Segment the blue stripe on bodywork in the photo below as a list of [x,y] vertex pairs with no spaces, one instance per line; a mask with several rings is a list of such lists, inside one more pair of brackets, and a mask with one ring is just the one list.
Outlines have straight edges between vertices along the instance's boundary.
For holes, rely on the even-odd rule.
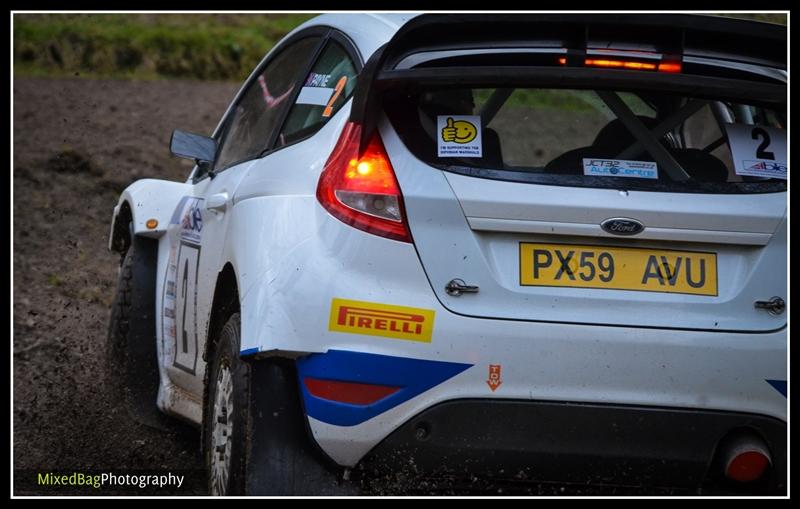
[[768,383],[785,397],[787,397],[788,391],[788,384],[786,380],[766,380],[767,384]]
[[[331,350],[323,354],[313,354],[296,361],[300,387],[303,397],[307,415],[320,421],[339,426],[353,426],[359,424],[403,403],[462,372],[473,365],[469,364],[426,360],[339,350]],[[374,403],[367,405],[360,405],[344,403],[322,399],[311,395],[302,381],[307,377],[319,379],[400,387],[398,391]]]
[[259,349],[257,348],[251,348],[244,350],[240,351],[240,357],[243,357],[258,353]]

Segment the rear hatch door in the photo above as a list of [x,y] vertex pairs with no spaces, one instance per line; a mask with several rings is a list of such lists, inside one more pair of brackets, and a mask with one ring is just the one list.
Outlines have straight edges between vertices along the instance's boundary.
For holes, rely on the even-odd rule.
[[[644,16],[498,17],[490,23],[496,35],[433,43],[432,34],[442,30],[476,35],[480,21],[465,15],[457,22],[423,16],[406,25],[372,65],[375,74],[371,93],[361,93],[362,104],[379,104],[386,116],[360,120],[375,123],[382,136],[399,181],[414,242],[430,283],[443,305],[455,313],[486,318],[667,328],[765,332],[785,326],[785,317],[755,303],[786,297],[786,157],[785,60],[775,56],[782,30],[719,19],[698,25],[696,17],[680,16],[672,20]],[[737,31],[736,43],[721,47],[718,42]]]

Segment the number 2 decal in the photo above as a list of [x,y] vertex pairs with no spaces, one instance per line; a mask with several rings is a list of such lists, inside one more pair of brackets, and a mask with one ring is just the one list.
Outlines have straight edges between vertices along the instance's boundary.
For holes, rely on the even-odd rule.
[[198,264],[200,249],[196,246],[182,241],[178,254],[178,277],[180,281],[177,294],[177,314],[176,318],[180,323],[176,324],[176,328],[180,337],[175,336],[174,355],[175,355],[173,365],[182,370],[194,374],[196,369],[197,357],[196,312],[196,294]]
[[752,130],[752,139],[755,140],[762,138],[762,143],[756,148],[756,158],[761,159],[775,160],[775,156],[774,153],[766,150],[771,141],[769,134],[764,128],[757,127]]
[[765,125],[757,125],[738,123],[726,123],[725,128],[735,173],[737,176],[756,177],[763,179],[774,179],[787,180],[788,176],[787,137],[786,129]]
[[347,76],[342,76],[337,83],[335,87],[334,92],[324,110],[322,114],[323,117],[330,117],[333,111],[333,105],[339,96],[342,92],[347,81]]
[[184,265],[183,273],[181,297],[183,300],[182,325],[182,346],[181,353],[188,354],[188,335],[186,329],[187,290],[188,284],[188,273],[189,267],[187,258]]

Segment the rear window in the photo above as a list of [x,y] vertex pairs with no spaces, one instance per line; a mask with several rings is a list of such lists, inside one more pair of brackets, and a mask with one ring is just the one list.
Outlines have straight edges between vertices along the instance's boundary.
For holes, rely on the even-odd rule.
[[731,193],[777,192],[786,190],[786,112],[721,100],[698,99],[663,93],[643,93],[590,90],[516,88],[453,88],[407,92],[391,92],[385,96],[384,107],[394,127],[407,147],[419,158],[434,167],[478,177],[558,185],[617,188],[677,192]]

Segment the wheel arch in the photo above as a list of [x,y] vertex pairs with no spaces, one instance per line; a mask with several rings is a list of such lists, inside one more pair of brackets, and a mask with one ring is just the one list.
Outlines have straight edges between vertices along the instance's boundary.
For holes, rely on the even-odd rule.
[[130,204],[126,199],[120,203],[118,212],[114,216],[112,220],[111,234],[109,241],[109,250],[119,253],[124,256],[131,244],[132,235],[130,226],[133,220]]
[[232,263],[227,262],[217,276],[207,329],[206,339],[202,356],[203,360],[208,364],[212,358],[218,337],[228,318],[234,313],[240,311],[239,286],[236,271]]
[[[207,418],[210,377],[213,365],[213,361],[220,335],[227,321],[232,314],[238,312],[240,308],[239,295],[239,286],[236,275],[236,271],[232,263],[227,262],[218,273],[206,332],[206,338],[202,353],[202,358],[205,363],[205,372],[203,376],[203,390],[201,423],[205,423]],[[206,433],[205,426],[201,426],[201,433],[200,442],[205,456]]]
[[[127,251],[133,236],[141,236],[151,238],[160,238],[165,234],[172,217],[182,198],[191,193],[191,185],[187,183],[150,179],[144,179],[135,182],[126,188],[121,194],[113,213],[108,245],[109,250],[123,254]],[[155,226],[148,227],[149,220],[155,220]]]

